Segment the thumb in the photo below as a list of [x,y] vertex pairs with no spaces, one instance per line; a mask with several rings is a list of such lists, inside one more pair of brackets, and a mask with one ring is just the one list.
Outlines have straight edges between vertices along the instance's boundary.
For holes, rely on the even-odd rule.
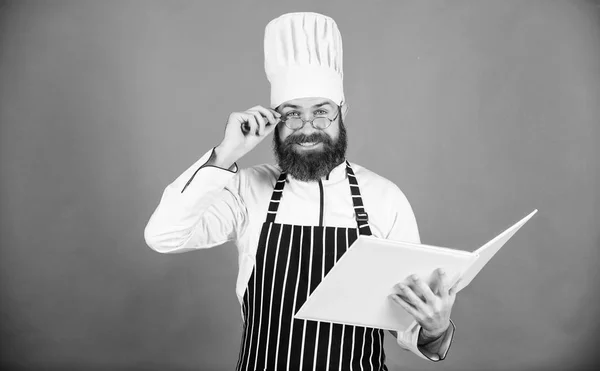
[[459,291],[460,283],[462,282],[462,278],[460,278],[449,290],[449,295],[454,296]]
[[431,280],[429,285],[432,292],[439,296],[443,294],[444,288],[445,271],[441,268],[437,268],[434,272],[431,277]]

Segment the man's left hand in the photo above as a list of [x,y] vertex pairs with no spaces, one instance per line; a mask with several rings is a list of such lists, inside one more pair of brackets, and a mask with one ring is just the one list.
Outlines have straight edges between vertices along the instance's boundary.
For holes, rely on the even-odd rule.
[[451,287],[451,278],[441,269],[436,269],[430,287],[416,275],[411,275],[404,281],[394,286],[394,294],[389,296],[407,312],[412,315],[422,328],[421,335],[427,339],[437,339],[445,333],[450,324],[450,316],[453,304],[455,303],[457,285],[460,280]]

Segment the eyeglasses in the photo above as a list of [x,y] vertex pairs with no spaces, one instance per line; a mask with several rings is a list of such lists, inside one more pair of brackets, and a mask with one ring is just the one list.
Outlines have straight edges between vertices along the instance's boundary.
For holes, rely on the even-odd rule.
[[328,128],[332,122],[336,120],[339,114],[339,109],[338,112],[334,118],[330,119],[327,117],[316,117],[311,120],[306,120],[306,121],[299,117],[289,117],[285,116],[285,117],[281,119],[288,128],[292,130],[298,130],[302,128],[306,122],[310,122],[315,129],[323,130]]

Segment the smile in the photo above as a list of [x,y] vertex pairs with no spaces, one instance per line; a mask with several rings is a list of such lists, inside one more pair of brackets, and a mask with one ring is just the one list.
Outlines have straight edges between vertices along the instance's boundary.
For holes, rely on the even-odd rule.
[[295,143],[304,148],[312,148],[317,146],[322,143],[320,142],[305,142],[301,143]]

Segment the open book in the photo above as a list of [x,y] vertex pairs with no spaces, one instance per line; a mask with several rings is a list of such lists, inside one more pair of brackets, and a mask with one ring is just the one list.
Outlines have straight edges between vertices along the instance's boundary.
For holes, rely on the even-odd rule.
[[454,284],[460,279],[457,288],[460,290],[467,286],[500,249],[538,210],[534,211],[475,251],[471,252],[441,247],[382,239],[370,236],[360,236],[350,247],[323,279],[296,314],[295,318],[403,331],[413,322],[413,317],[387,297],[393,292],[394,285],[405,280],[410,274],[416,274],[427,283],[431,282],[435,268],[444,268]]

